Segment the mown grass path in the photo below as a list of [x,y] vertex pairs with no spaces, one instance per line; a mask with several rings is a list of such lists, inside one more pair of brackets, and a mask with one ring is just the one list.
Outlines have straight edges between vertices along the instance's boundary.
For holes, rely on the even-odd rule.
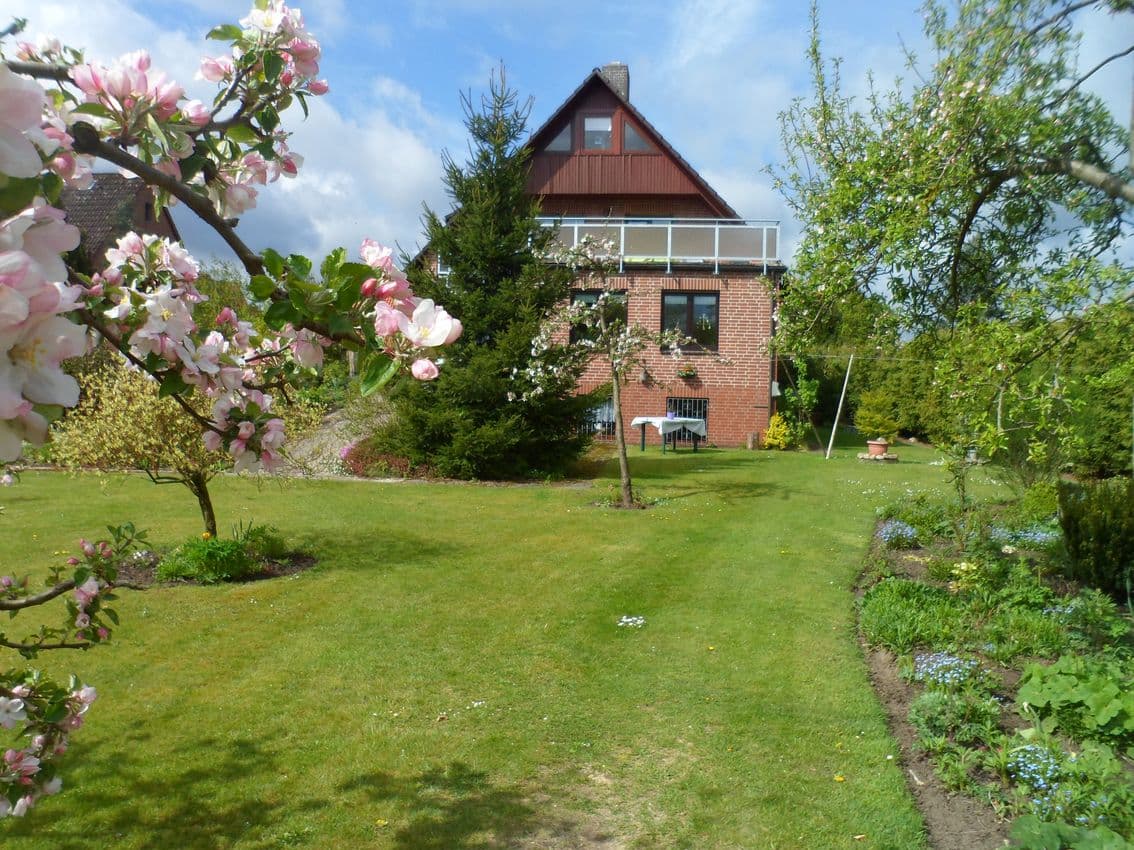
[[[218,479],[215,497],[221,530],[239,521],[273,524],[320,558],[317,568],[289,578],[225,587],[161,587],[122,596],[122,624],[112,645],[83,655],[49,656],[43,666],[80,671],[101,695],[74,743],[63,796],[45,802],[25,820],[0,823],[4,848],[549,848],[919,848],[922,831],[855,639],[852,587],[873,527],[873,507],[907,491],[944,486],[931,451],[908,449],[896,466],[857,463],[848,449],[826,463],[820,455],[729,452],[631,453],[637,481],[659,504],[632,513],[594,506],[609,480],[587,487],[292,481],[282,486]],[[4,573],[26,571],[110,522],[132,520],[164,545],[200,530],[191,496],[135,478],[95,479],[30,473],[3,497],[0,537]],[[616,626],[623,614],[647,618],[641,630]]]

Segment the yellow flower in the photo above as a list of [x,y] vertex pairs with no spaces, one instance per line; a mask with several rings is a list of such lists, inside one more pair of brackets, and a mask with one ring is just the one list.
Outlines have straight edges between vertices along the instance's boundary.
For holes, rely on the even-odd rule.
[[201,539],[206,541],[210,540],[212,536],[210,532],[206,531],[201,534]]

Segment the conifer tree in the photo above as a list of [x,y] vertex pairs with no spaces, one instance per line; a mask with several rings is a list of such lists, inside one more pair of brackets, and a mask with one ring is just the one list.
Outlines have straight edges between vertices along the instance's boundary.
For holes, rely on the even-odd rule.
[[395,414],[378,440],[386,448],[446,476],[464,478],[507,478],[560,473],[585,450],[589,439],[583,427],[587,410],[595,404],[593,396],[575,394],[579,369],[565,371],[539,396],[523,399],[514,389],[512,377],[525,369],[532,357],[532,342],[549,310],[569,296],[571,275],[566,269],[548,264],[545,259],[555,234],[538,223],[539,203],[525,191],[531,156],[523,144],[531,105],[507,85],[503,68],[491,78],[488,92],[475,102],[471,94],[461,96],[469,138],[469,160],[459,164],[448,152],[443,156],[444,181],[454,209],[447,217],[427,208],[424,216],[429,254],[439,256],[447,274],[437,275],[423,261],[409,271],[415,292],[447,305],[465,327],[461,338],[448,351],[438,380],[398,388],[392,399]]

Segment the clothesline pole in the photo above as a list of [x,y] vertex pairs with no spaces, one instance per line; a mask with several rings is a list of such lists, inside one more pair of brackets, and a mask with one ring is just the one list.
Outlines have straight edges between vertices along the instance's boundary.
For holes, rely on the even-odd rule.
[[851,354],[848,364],[832,430],[826,452],[825,459],[830,459],[835,438],[848,385],[855,354]]

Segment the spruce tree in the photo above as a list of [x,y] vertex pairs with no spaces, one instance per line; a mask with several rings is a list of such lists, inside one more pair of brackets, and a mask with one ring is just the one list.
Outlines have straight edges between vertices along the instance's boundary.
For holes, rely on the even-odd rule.
[[577,370],[566,372],[540,396],[522,400],[514,390],[513,375],[523,371],[531,359],[532,340],[554,306],[569,296],[571,277],[566,269],[549,265],[543,259],[555,234],[538,224],[539,202],[525,191],[531,156],[523,144],[531,104],[507,86],[502,67],[490,80],[489,91],[475,103],[471,94],[461,96],[469,139],[469,159],[462,165],[447,153],[443,155],[444,180],[454,210],[444,217],[427,207],[424,216],[429,255],[439,256],[448,274],[438,277],[427,262],[416,263],[409,272],[415,292],[445,305],[465,326],[461,339],[447,349],[439,378],[432,382],[404,382],[392,396],[394,415],[378,440],[384,447],[448,477],[492,479],[561,474],[586,448],[590,439],[583,427],[587,410],[597,402],[592,395],[576,395]]

